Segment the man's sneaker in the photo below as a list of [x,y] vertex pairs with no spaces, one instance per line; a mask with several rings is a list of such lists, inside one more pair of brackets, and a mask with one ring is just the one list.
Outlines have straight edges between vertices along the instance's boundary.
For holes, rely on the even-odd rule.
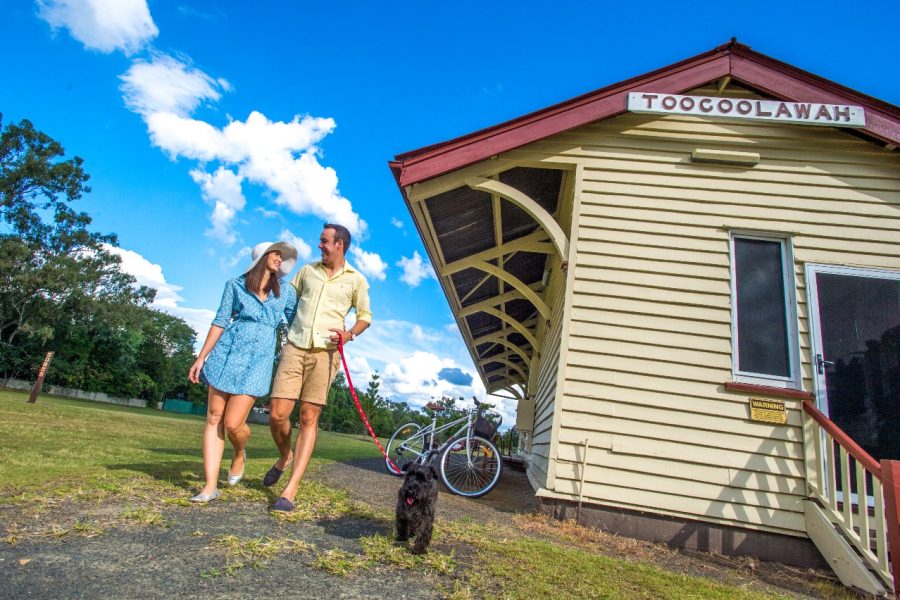
[[294,508],[294,504],[285,497],[279,497],[273,504],[270,509],[271,511],[276,512],[291,512]]
[[271,486],[278,482],[285,471],[292,464],[293,458],[293,454],[285,464],[283,469],[279,469],[275,466],[269,469],[265,475],[262,482],[264,486]]

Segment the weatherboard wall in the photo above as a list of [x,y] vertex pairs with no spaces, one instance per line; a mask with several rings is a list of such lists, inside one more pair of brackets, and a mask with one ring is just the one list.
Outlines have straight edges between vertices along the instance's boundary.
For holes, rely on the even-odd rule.
[[[538,381],[532,467],[537,475],[547,475],[547,494],[614,506],[791,534],[806,532],[801,501],[805,494],[800,401],[786,398],[787,426],[749,421],[748,394],[725,391],[722,384],[732,380],[729,229],[792,234],[800,327],[803,390],[812,390],[803,263],[812,262],[900,269],[900,161],[896,153],[832,128],[668,116],[626,114],[536,142],[501,157],[525,161],[576,164],[581,175],[571,294],[571,312],[566,336],[548,335]],[[760,163],[752,168],[690,163],[691,151],[700,148],[760,153]],[[557,340],[563,338],[561,380],[555,390],[551,362]],[[588,461],[583,489],[580,484],[585,439],[588,443]],[[556,414],[558,435],[552,436],[547,419]],[[757,97],[736,88],[725,95]],[[714,89],[692,91],[713,96]]]
[[541,487],[546,485],[549,467],[548,463],[550,455],[559,376],[561,331],[563,320],[561,316],[563,304],[561,296],[553,307],[550,326],[547,330],[543,340],[535,383],[535,413],[534,424],[531,440],[528,467],[528,475],[532,482]]

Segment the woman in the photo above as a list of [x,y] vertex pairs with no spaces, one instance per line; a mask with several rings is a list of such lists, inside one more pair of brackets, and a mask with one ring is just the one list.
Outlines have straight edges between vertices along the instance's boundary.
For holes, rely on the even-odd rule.
[[270,390],[276,340],[275,330],[283,322],[290,323],[296,311],[297,299],[294,287],[279,280],[279,276],[288,275],[296,262],[297,250],[286,242],[271,243],[263,242],[253,249],[251,265],[244,275],[227,282],[218,311],[200,353],[189,371],[189,380],[194,383],[202,381],[209,386],[207,418],[203,435],[203,453],[206,484],[200,492],[189,500],[196,503],[206,503],[220,496],[217,485],[226,431],[233,446],[234,452],[228,476],[228,485],[235,485],[242,479],[246,460],[246,447],[250,432],[246,419],[257,397],[267,394]]

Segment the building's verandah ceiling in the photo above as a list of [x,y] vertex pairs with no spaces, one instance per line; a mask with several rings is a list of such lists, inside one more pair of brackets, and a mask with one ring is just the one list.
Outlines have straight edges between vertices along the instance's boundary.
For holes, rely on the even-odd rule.
[[488,392],[506,390],[514,396],[522,397],[533,375],[534,359],[539,348],[538,323],[550,317],[545,297],[546,276],[549,256],[568,253],[568,241],[557,223],[565,171],[553,169],[514,166],[487,178],[473,177],[460,186],[411,201],[410,206],[470,353]]

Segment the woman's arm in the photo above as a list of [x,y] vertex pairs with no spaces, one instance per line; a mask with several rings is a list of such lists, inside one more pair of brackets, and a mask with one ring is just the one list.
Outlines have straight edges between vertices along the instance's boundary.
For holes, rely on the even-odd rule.
[[283,292],[285,296],[284,318],[289,328],[292,325],[294,317],[296,316],[298,303],[298,296],[293,285],[290,283],[283,287]]
[[193,383],[199,383],[199,374],[205,362],[206,358],[218,341],[225,329],[217,325],[211,325],[205,341],[199,353],[197,358],[190,368],[188,376],[189,380]]
[[225,286],[218,310],[202,347],[197,358],[189,370],[188,379],[193,383],[199,383],[199,374],[208,355],[212,350],[220,338],[225,328],[231,321],[236,302],[235,295],[236,289],[234,280],[229,280]]

